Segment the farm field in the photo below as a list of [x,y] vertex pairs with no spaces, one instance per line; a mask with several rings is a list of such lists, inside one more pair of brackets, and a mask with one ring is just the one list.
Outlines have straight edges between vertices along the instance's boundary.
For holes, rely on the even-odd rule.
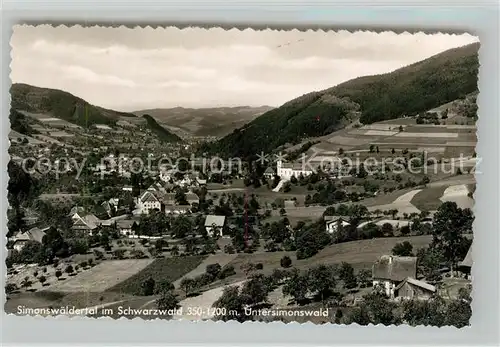
[[[208,290],[197,296],[187,298],[179,302],[179,306],[182,307],[182,315],[174,315],[174,319],[193,320],[207,320],[213,318],[213,312],[210,312],[210,309],[215,301],[219,299],[223,292],[226,286],[220,286],[213,289]],[[240,286],[246,281],[241,281],[230,284],[232,286]],[[189,313],[189,309],[194,309],[202,309],[200,310],[195,310]]]
[[50,291],[69,292],[76,292],[85,291],[102,292],[124,281],[149,265],[153,261],[150,259],[129,259],[125,260],[112,260],[104,261],[92,268],[73,277],[69,277],[64,281],[59,281],[50,287]]
[[149,265],[122,282],[112,287],[107,289],[107,291],[134,294],[140,293],[141,283],[145,280],[151,277],[157,282],[164,280],[167,280],[173,282],[193,270],[201,264],[205,257],[205,256],[198,255],[198,256],[175,257],[167,258],[160,258],[155,260]]
[[179,278],[173,282],[174,286],[178,288],[180,281],[184,278],[193,278],[204,273],[205,273],[207,265],[218,263],[222,267],[231,262],[235,257],[236,259],[237,254],[216,253],[218,254],[211,255],[203,259],[203,261],[195,268],[189,272]]
[[345,261],[351,264],[356,270],[365,269],[370,269],[374,262],[382,255],[387,254],[391,254],[391,250],[396,243],[408,241],[413,245],[415,251],[430,244],[432,240],[432,236],[428,235],[416,236],[380,238],[366,240],[354,241],[331,245],[325,248],[313,257],[297,261],[294,252],[268,252],[249,254],[239,254],[230,264],[234,266],[236,275],[229,277],[230,280],[236,282],[242,280],[246,277],[240,268],[242,264],[249,262],[263,264],[263,269],[259,273],[271,274],[274,269],[281,268],[280,261],[283,256],[287,255],[292,258],[292,266],[302,270],[305,270],[319,264],[339,264]]
[[[458,157],[460,153],[467,155],[472,155],[477,142],[476,129],[475,124],[456,124],[436,125],[416,124],[415,118],[401,118],[388,121],[384,121],[363,126],[359,128],[343,129],[325,136],[314,139],[321,142],[314,145],[308,153],[330,151],[338,152],[341,147],[346,153],[366,152],[370,145],[378,146],[380,151],[390,151],[394,149],[398,152],[405,149],[420,152],[425,151],[441,155],[438,157]],[[398,131],[401,125],[403,131]],[[367,155],[374,155],[372,152]]]

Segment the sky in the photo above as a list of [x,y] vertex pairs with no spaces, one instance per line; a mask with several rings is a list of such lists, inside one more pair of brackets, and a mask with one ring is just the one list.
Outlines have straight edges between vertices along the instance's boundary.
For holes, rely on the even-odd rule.
[[121,111],[133,111],[152,108],[242,106],[278,106],[305,93],[325,89],[359,76],[385,73],[424,59],[445,50],[479,41],[471,35],[409,33],[397,34],[390,32],[377,33],[365,31],[351,33],[347,31],[289,31],[267,30],[263,31],[190,28],[115,28],[67,26],[45,26],[15,26],[11,42],[11,79],[13,83],[25,83],[37,86],[64,90],[84,99],[92,104]]

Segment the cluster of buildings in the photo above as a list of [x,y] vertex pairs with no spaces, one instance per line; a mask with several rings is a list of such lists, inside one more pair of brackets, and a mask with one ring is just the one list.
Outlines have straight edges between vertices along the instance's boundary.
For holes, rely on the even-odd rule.
[[[428,300],[437,293],[437,288],[433,285],[417,278],[417,257],[406,257],[400,256],[384,255],[375,262],[372,268],[372,275],[373,287],[378,289],[385,293],[389,298],[397,300],[409,299]],[[463,261],[458,264],[458,269],[466,278],[470,279],[470,274],[472,263],[471,247]]]
[[323,172],[327,172],[334,178],[340,178],[351,177],[350,168],[348,165],[325,165],[329,162],[325,158],[321,157],[322,158],[312,158],[311,163],[303,162],[304,163],[296,162],[285,163],[281,160],[277,160],[276,172],[270,167],[267,168],[264,174],[267,178],[272,178],[275,174],[283,180],[288,181],[293,177],[297,178],[302,177],[306,177],[318,171],[317,169],[321,168]]

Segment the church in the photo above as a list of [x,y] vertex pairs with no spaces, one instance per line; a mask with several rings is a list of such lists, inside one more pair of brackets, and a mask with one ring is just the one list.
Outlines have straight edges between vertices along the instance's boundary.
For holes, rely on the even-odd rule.
[[290,180],[293,176],[297,178],[301,175],[305,177],[311,175],[313,171],[308,165],[300,163],[283,163],[282,160],[277,160],[277,175],[283,180]]

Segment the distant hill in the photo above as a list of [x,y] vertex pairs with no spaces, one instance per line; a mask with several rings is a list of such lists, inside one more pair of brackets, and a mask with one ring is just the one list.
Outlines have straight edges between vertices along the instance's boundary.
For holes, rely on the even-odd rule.
[[156,120],[146,113],[143,117],[146,120],[147,126],[152,132],[156,134],[161,141],[166,142],[182,142],[182,139],[178,136],[172,133],[164,128],[156,122]]
[[95,124],[101,124],[114,125],[120,117],[135,117],[135,115],[130,113],[115,111],[92,105],[82,99],[67,92],[55,89],[37,87],[26,84],[13,84],[10,90],[11,96],[11,108],[17,110],[30,112],[34,113],[49,114],[53,117],[61,119],[85,127]]
[[162,124],[181,129],[185,133],[196,136],[210,136],[221,137],[228,134],[266,112],[273,108],[269,106],[254,107],[244,106],[239,107],[198,108],[200,109],[178,107],[174,108],[141,110],[132,113],[140,116],[144,114],[149,114]]
[[360,121],[366,124],[413,114],[433,108],[464,96],[477,90],[478,69],[479,65],[478,56],[479,42],[446,51],[419,62],[386,74],[357,78],[325,90],[304,95],[264,114],[213,144],[208,145],[202,150],[226,156],[237,156],[244,157],[257,154],[263,151],[268,153],[278,147],[288,143],[295,144],[306,138],[325,135],[340,129],[359,117]]

